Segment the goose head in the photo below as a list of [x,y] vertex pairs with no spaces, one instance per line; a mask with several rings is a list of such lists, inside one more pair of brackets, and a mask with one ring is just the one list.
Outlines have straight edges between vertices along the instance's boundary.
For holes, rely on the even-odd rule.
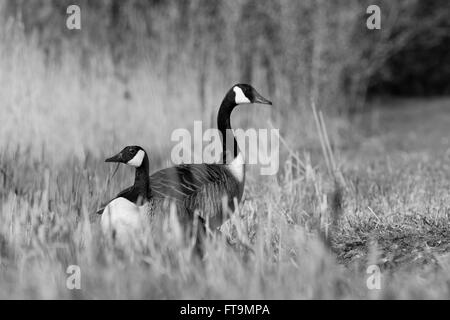
[[105,162],[108,162],[123,163],[131,166],[137,168],[141,167],[143,164],[146,153],[142,147],[138,146],[127,146],[121,151],[117,154],[111,157],[106,159]]
[[235,84],[231,89],[228,94],[233,98],[235,105],[243,104],[247,104],[256,103],[263,104],[272,105],[272,102],[265,98],[261,95],[251,86],[247,84]]

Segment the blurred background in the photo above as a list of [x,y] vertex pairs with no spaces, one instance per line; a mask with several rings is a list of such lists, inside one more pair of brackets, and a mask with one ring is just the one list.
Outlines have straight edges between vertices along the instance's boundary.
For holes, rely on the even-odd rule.
[[[145,0],[76,0],[1,0],[0,13],[0,298],[15,298],[244,298],[299,299],[316,298],[450,298],[450,267],[450,1],[400,0],[395,1],[335,0]],[[132,182],[132,168],[121,167],[114,176],[114,168],[102,160],[129,145],[141,145],[149,152],[151,172],[171,165],[172,132],[179,128],[193,129],[195,120],[202,120],[204,127],[215,127],[217,109],[227,91],[237,82],[248,82],[275,104],[271,107],[254,105],[240,106],[232,114],[232,128],[280,128],[280,172],[275,176],[263,176],[251,166],[247,166],[245,200],[241,211],[233,217],[224,233],[235,239],[242,237],[254,245],[255,255],[246,260],[228,250],[224,243],[211,242],[205,272],[198,272],[197,264],[188,262],[189,252],[172,231],[162,237],[149,237],[158,244],[126,261],[104,246],[98,228],[99,216],[94,214],[102,204]],[[66,290],[67,265],[78,264],[82,270],[82,291]],[[379,264],[383,273],[382,290],[368,291],[366,265]],[[74,4],[81,8],[81,31],[66,28],[68,6]],[[381,30],[367,29],[367,6],[378,5],[381,10]],[[313,104],[324,118],[320,123],[315,116]]]
[[[76,1],[81,9],[81,30],[68,30],[66,26],[67,8],[74,1],[46,0],[27,1],[3,0],[0,6],[0,107],[1,114],[0,143],[5,148],[28,145],[39,154],[43,146],[57,157],[75,153],[82,157],[88,152],[94,153],[111,144],[138,143],[160,151],[166,148],[172,130],[179,127],[192,127],[194,120],[203,120],[206,126],[214,126],[217,109],[225,93],[236,82],[248,82],[274,102],[275,108],[255,111],[252,107],[240,111],[234,126],[277,127],[290,143],[296,147],[316,138],[311,136],[311,102],[326,113],[334,145],[344,144],[349,138],[344,135],[353,124],[359,124],[359,115],[371,111],[373,103],[397,96],[424,97],[450,94],[450,4],[447,0],[357,1],[292,0],[272,1],[250,0],[217,1],[201,0],[121,0]],[[381,30],[368,30],[366,9],[371,3],[381,7]]]

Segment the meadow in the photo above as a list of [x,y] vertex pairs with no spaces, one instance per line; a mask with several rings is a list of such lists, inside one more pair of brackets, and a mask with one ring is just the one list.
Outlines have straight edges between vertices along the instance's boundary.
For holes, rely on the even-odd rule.
[[[232,242],[242,241],[249,244],[253,253],[239,246],[230,247],[222,237],[208,240],[204,264],[190,259],[191,245],[181,242],[180,225],[168,215],[164,231],[157,239],[149,233],[141,240],[145,248],[131,247],[121,250],[110,245],[99,231],[99,217],[95,213],[100,204],[132,183],[133,169],[122,167],[112,179],[113,167],[102,161],[126,145],[139,144],[149,151],[151,172],[170,165],[170,133],[177,128],[191,128],[194,120],[211,121],[198,106],[195,84],[188,69],[178,69],[179,75],[168,81],[157,65],[147,62],[126,82],[120,81],[111,62],[105,56],[93,62],[90,71],[81,69],[76,59],[69,54],[63,55],[59,64],[48,64],[34,42],[20,40],[20,33],[12,46],[1,45],[0,53],[0,298],[65,299],[222,299],[365,299],[450,298],[450,229],[450,139],[448,133],[450,122],[449,99],[403,99],[374,101],[372,108],[349,121],[324,113],[324,123],[331,146],[321,137],[311,108],[290,108],[288,118],[282,120],[279,173],[274,176],[259,176],[257,168],[248,167],[244,204],[221,229]],[[281,126],[272,117],[274,111],[252,107],[233,112],[233,126],[264,128]],[[68,265],[79,265],[81,272],[81,290],[69,290],[66,285]],[[382,273],[380,290],[369,290],[367,267],[371,265],[378,265]],[[222,84],[207,92],[212,111],[232,84]],[[288,106],[273,101],[275,110],[286,110]]]

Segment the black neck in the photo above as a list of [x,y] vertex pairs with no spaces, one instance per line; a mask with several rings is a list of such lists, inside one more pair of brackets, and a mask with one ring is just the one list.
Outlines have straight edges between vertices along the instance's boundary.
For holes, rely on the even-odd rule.
[[233,133],[231,129],[231,125],[230,120],[231,113],[236,106],[234,99],[232,94],[227,94],[221,104],[218,114],[217,121],[218,129],[220,132],[222,137],[223,153],[223,164],[227,163],[227,151],[230,151],[233,157],[233,159],[237,157],[238,153],[238,145]]
[[137,192],[139,196],[146,200],[149,199],[150,193],[150,189],[149,166],[149,160],[147,154],[145,154],[142,162],[141,166],[136,168],[135,173],[135,178],[134,187]]

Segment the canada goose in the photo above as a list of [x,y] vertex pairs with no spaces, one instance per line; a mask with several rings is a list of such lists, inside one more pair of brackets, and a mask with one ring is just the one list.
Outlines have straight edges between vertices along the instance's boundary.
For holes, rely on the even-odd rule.
[[[149,160],[147,154],[143,148],[138,146],[129,146],[124,148],[121,152],[114,156],[105,160],[105,162],[110,162],[123,163],[135,167],[135,180],[133,186],[123,190],[118,195],[97,211],[97,214],[102,214],[100,223],[102,231],[107,235],[111,235],[117,244],[128,244],[130,243],[139,244],[140,239],[139,235],[149,228],[156,234],[161,231],[162,224],[168,216],[163,213],[170,213],[172,201],[170,199],[161,197],[155,198],[150,187],[149,164]],[[195,252],[201,256],[203,253],[200,241],[204,234],[204,223],[198,223],[194,225],[193,220],[184,207],[180,206],[180,203],[175,203],[175,209],[178,214],[179,222],[185,226],[184,235],[189,240],[195,239],[194,246]],[[156,210],[163,214],[155,214]],[[151,224],[156,225],[151,228]]]
[[224,198],[230,210],[234,210],[234,198],[239,203],[243,195],[245,179],[245,168],[243,155],[238,148],[237,142],[231,130],[230,117],[231,113],[236,106],[242,104],[258,103],[271,105],[273,103],[261,96],[254,88],[247,84],[236,84],[226,94],[219,108],[217,119],[217,124],[222,138],[223,164],[183,164],[157,171],[150,176],[150,186],[153,197],[170,198],[176,200],[185,211],[192,218],[195,212],[199,213],[201,220],[212,230],[218,229],[228,217],[223,211]]
[[121,192],[103,208],[96,213],[102,213],[101,222],[102,231],[106,234],[112,234],[114,239],[122,243],[133,240],[138,233],[143,231],[146,226],[152,209],[151,194],[149,187],[149,160],[147,154],[143,148],[138,146],[127,146],[120,152],[114,156],[105,160],[105,162],[109,162],[124,163],[136,168],[135,173],[135,180],[133,186],[126,189]]

